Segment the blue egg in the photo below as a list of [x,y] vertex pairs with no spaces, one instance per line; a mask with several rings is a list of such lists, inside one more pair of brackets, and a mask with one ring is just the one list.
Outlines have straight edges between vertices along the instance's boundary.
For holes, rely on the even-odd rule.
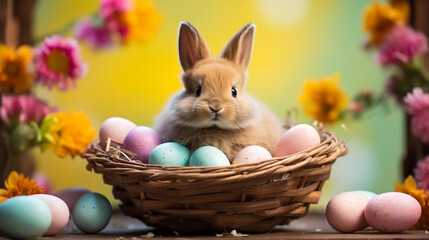
[[222,151],[215,147],[211,146],[204,146],[195,150],[192,154],[189,161],[189,166],[228,166],[231,164],[230,163],[227,157]]
[[112,210],[110,203],[107,198],[102,195],[98,193],[86,193],[79,198],[74,207],[72,216],[75,224],[82,232],[89,233],[96,233],[102,230],[106,227],[109,222],[111,218]]
[[187,166],[189,161],[190,156],[190,152],[188,148],[178,143],[172,142],[168,142],[159,145],[152,150],[149,156],[148,164],[153,164],[164,165],[177,166]]
[[7,236],[14,239],[26,239],[40,237],[47,231],[51,223],[52,218],[49,206],[43,201],[36,198],[25,196],[17,196],[9,199],[0,204],[0,232],[4,233]]
[[358,193],[365,196],[366,197],[370,200],[374,197],[378,195],[376,193],[365,190],[354,190],[356,191],[352,191]]

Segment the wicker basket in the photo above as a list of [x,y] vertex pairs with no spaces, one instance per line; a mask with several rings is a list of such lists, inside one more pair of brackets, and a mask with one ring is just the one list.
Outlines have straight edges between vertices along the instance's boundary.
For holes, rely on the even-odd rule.
[[234,165],[223,167],[178,167],[143,164],[133,160],[122,152],[112,148],[107,152],[101,149],[97,144],[93,144],[82,156],[88,160],[87,168],[103,175],[104,183],[114,185],[113,192],[114,196],[122,201],[121,209],[126,215],[140,219],[146,224],[160,229],[181,232],[196,232],[208,230],[218,232],[229,231],[235,229],[242,232],[267,232],[277,225],[288,224],[291,220],[304,216],[308,210],[309,205],[318,203],[324,182],[329,178],[332,165],[338,157],[347,154],[348,149],[344,142],[329,132],[325,131],[321,133],[323,143],[312,149],[284,157],[272,159],[257,163]]

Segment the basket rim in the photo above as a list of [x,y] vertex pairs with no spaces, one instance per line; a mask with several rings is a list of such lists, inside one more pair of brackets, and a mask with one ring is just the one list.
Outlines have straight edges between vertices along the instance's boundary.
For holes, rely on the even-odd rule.
[[[136,170],[153,170],[169,172],[175,172],[176,174],[185,173],[189,173],[216,172],[228,170],[242,171],[249,171],[249,168],[262,168],[271,167],[277,165],[302,165],[302,159],[307,159],[306,164],[313,165],[323,165],[332,161],[339,157],[346,155],[348,152],[348,147],[343,140],[339,139],[335,134],[326,130],[321,131],[321,136],[325,139],[318,145],[312,148],[301,151],[287,156],[277,157],[253,163],[238,164],[234,164],[226,166],[178,166],[162,165],[143,163],[136,159],[127,159],[124,157],[118,156],[118,150],[121,154],[125,154],[124,149],[120,149],[110,146],[110,151],[106,151],[102,149],[97,140],[87,148],[87,150],[80,156],[88,160],[88,170],[92,169],[91,162],[97,163],[109,168],[111,164],[114,164],[116,168],[130,168]],[[315,155],[331,153],[328,161],[323,162],[317,160],[311,161]]]

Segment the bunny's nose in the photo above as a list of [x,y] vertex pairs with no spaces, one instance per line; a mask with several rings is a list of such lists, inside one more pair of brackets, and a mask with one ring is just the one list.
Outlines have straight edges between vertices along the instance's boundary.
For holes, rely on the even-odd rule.
[[210,110],[215,113],[217,113],[223,109],[221,107],[215,108],[214,108],[210,106],[209,105]]

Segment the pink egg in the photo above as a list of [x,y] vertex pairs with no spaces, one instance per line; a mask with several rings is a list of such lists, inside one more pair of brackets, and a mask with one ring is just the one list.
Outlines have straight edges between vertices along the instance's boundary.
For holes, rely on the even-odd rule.
[[63,200],[66,204],[71,212],[73,212],[74,207],[78,199],[83,195],[90,192],[89,190],[81,187],[72,187],[61,190],[53,195],[56,196]]
[[[104,148],[106,145],[107,140],[109,137],[117,142],[122,144],[126,135],[134,128],[138,126],[134,123],[126,119],[119,117],[111,117],[104,121],[101,126],[99,132],[100,146]],[[112,146],[115,146],[115,143],[112,143]]]
[[370,200],[365,209],[365,217],[369,225],[380,232],[387,233],[399,233],[407,230],[414,226],[418,221],[421,215],[421,207],[418,201],[414,198],[407,194],[396,192],[388,192],[376,196]]
[[52,236],[57,234],[62,231],[67,224],[69,220],[70,212],[69,214],[69,209],[64,201],[57,197],[52,195],[44,194],[37,194],[35,195],[31,195],[31,197],[34,197],[39,199],[45,202],[48,206],[51,211],[52,218],[51,223],[48,229],[44,234],[45,235]]
[[363,229],[367,224],[364,216],[364,212],[366,205],[369,201],[369,199],[363,195],[355,192],[343,192],[333,197],[329,202],[326,208],[325,214],[329,224],[336,230],[340,232],[347,232],[345,233],[354,232]]
[[136,154],[139,160],[144,163],[148,163],[149,154],[155,147],[161,144],[161,140],[157,132],[149,127],[143,126],[139,126],[130,131],[127,135],[124,140],[123,147],[124,148]]
[[239,163],[237,164],[246,163],[252,163],[261,161],[265,160],[273,158],[272,157],[268,150],[260,146],[252,145],[253,146],[248,146],[239,151],[237,155],[234,159],[234,163]]
[[294,126],[285,132],[281,138],[276,148],[274,157],[280,157],[292,154],[308,149],[312,148],[320,144],[320,138],[319,134],[315,128],[309,125],[305,124],[301,124]]

